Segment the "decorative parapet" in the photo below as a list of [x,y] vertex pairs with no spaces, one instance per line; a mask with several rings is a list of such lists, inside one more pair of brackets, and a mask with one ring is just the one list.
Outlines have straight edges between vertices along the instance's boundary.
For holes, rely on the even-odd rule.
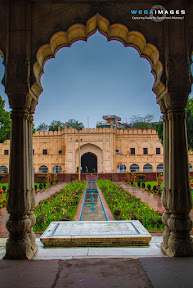
[[[80,134],[86,134],[97,133],[95,134],[102,133],[100,134],[107,133],[114,133],[122,135],[148,135],[146,134],[153,135],[157,135],[157,134],[156,130],[146,129],[148,130],[132,129],[128,130],[126,129],[122,129],[120,130],[115,127],[110,127],[112,128],[82,128],[84,129],[80,130]],[[36,131],[34,135],[32,136],[49,136],[67,134],[77,134],[79,133],[77,129],[66,128],[66,126],[63,130],[59,131]]]

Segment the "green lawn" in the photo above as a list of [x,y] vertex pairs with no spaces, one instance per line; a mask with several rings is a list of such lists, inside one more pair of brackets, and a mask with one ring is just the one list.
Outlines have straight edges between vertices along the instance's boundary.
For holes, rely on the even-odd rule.
[[8,187],[8,183],[0,183],[1,189],[4,185],[5,186],[7,191]]

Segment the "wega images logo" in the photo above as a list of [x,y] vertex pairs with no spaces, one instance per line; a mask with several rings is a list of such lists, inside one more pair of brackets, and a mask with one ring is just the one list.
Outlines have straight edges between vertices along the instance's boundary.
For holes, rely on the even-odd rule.
[[186,10],[184,9],[180,9],[176,10],[172,9],[168,10],[163,7],[164,6],[159,5],[155,5],[149,10],[145,10],[141,9],[137,10],[132,9],[131,12],[133,21],[134,20],[151,20],[156,22],[160,22],[166,19],[167,20],[184,20],[184,15],[186,14]]

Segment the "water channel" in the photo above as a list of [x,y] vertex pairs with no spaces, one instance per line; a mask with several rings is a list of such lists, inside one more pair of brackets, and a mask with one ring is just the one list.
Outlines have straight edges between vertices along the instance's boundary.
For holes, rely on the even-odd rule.
[[95,182],[90,181],[87,184],[85,195],[84,199],[80,216],[79,221],[108,221],[108,219],[102,202],[97,186]]

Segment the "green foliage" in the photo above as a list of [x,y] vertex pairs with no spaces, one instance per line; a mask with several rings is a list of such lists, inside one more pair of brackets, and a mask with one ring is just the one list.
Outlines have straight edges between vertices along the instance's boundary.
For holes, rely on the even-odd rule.
[[139,178],[140,182],[144,182],[145,180],[146,175],[144,174],[139,174],[138,173],[137,178]]
[[148,191],[149,190],[151,190],[151,185],[149,183],[147,186]]
[[163,230],[164,226],[162,220],[161,214],[157,212],[139,199],[132,195],[127,191],[119,187],[114,183],[108,180],[101,180],[101,179],[96,182],[102,191],[111,211],[114,215],[117,220],[138,220],[145,226],[147,230],[151,231],[152,230]]
[[73,181],[64,187],[64,188],[57,192],[52,195],[48,198],[39,202],[39,204],[35,207],[36,223],[34,227],[34,231],[44,231],[50,223],[50,222],[54,221],[58,221],[73,220],[73,218],[76,212],[77,208],[79,202],[86,185],[86,181]]
[[10,139],[11,127],[11,123],[10,112],[5,111],[5,99],[4,101],[0,95],[0,143],[3,143],[5,140]]
[[83,129],[84,127],[83,123],[79,122],[78,121],[74,119],[71,119],[65,123],[66,127],[69,128],[79,129]]
[[5,176],[4,174],[0,174],[0,184],[2,180]]
[[54,120],[52,121],[50,125],[44,124],[46,123],[41,123],[37,128],[36,130],[40,132],[41,131],[56,131],[64,129],[65,125],[68,128],[80,129],[84,128],[84,127],[83,123],[79,122],[78,121],[74,119],[70,119],[70,120],[64,123],[60,121]]
[[65,125],[65,123],[63,123],[60,121],[53,120],[49,126],[49,131],[56,131],[64,129]]
[[187,117],[186,121],[187,125],[187,131],[188,145],[188,149],[189,149],[193,150],[193,99],[188,99],[188,104],[186,109]]
[[[186,109],[187,117],[186,121],[187,125],[187,131],[188,145],[188,149],[189,149],[193,150],[193,99],[190,99],[189,97],[187,107]],[[156,130],[158,134],[158,136],[162,144],[163,144],[163,119],[161,118],[159,122],[156,125]]]
[[47,177],[47,175],[38,175],[38,179],[39,178],[41,183],[44,183]]
[[156,130],[158,134],[158,136],[163,146],[163,120],[161,116],[160,120],[156,125]]
[[42,123],[35,129],[40,132],[41,131],[48,131],[49,127],[47,124],[43,123]]
[[148,114],[146,116],[142,117],[137,115],[136,117],[135,115],[131,117],[131,122],[130,120],[129,128],[142,129],[140,130],[149,129],[155,129],[155,124],[152,122],[154,117],[152,116],[154,115]]

